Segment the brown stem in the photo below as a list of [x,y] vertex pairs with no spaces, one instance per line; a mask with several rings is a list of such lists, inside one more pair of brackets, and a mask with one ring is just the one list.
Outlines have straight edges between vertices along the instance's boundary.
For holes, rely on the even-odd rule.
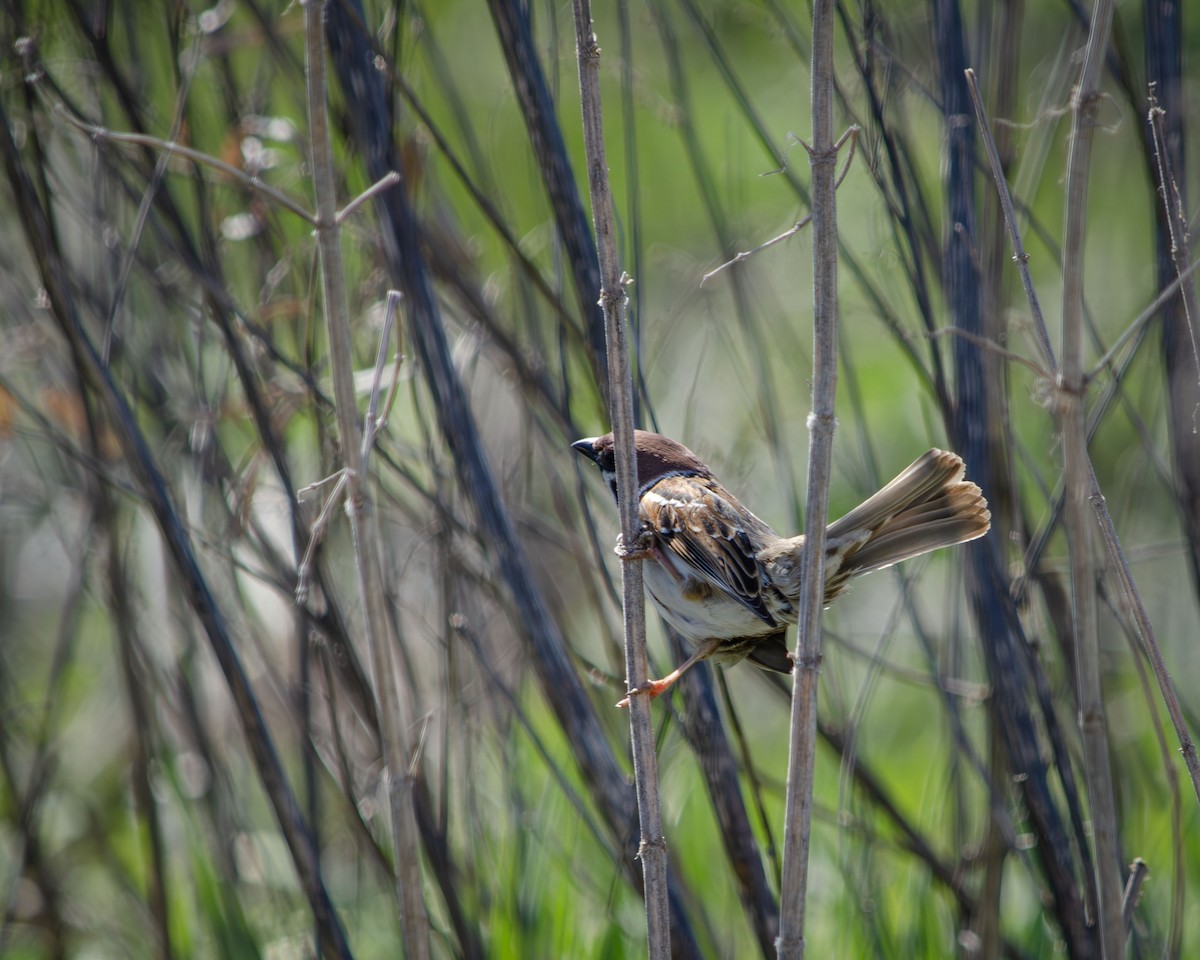
[[821,656],[821,616],[824,581],[824,546],[835,417],[834,407],[837,379],[837,288],[836,149],[833,132],[833,0],[816,0],[813,5],[811,88],[813,134],[811,147],[814,311],[812,412],[809,418],[810,441],[806,511],[806,543],[803,555],[796,658],[791,715],[789,761],[786,791],[778,957],[799,960],[804,956],[804,925],[813,795],[817,717],[817,696]]
[[[619,514],[623,544],[635,544],[640,530],[634,443],[634,399],[627,338],[625,278],[621,275],[616,248],[613,206],[606,160],[599,79],[600,49],[593,33],[589,0],[574,0],[574,10],[581,105],[589,187],[600,270],[600,302],[604,315],[610,413],[615,441]],[[629,707],[630,732],[641,838],[638,857],[642,864],[649,956],[654,960],[663,960],[670,955],[670,921],[667,880],[667,849],[664,835],[650,697],[632,697]],[[622,562],[622,577],[626,676],[630,691],[645,685],[649,673],[646,653],[642,563],[631,557]]]

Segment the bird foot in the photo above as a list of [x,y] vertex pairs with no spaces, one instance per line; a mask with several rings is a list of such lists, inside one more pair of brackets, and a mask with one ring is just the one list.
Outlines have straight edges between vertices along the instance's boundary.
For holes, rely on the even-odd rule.
[[654,553],[652,532],[646,528],[641,528],[634,542],[630,547],[626,547],[623,541],[623,537],[619,534],[614,552],[622,561],[643,560],[651,558]]
[[651,700],[655,699],[672,685],[673,680],[655,680],[651,679],[628,691],[627,695],[615,705],[619,708],[628,708],[633,697],[644,695]]

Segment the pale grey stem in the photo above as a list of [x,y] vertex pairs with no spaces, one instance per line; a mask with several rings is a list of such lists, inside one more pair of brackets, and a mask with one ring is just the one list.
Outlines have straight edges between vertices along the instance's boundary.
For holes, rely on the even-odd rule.
[[[589,0],[573,0],[586,165],[601,279],[600,302],[604,314],[611,416],[615,444],[620,525],[623,546],[632,549],[639,536],[638,493],[634,447],[633,387],[626,334],[625,277],[621,274],[616,247],[613,206],[607,168],[599,77],[601,52],[593,33]],[[667,849],[663,829],[654,738],[649,698],[632,695],[629,706],[630,733],[641,836],[638,856],[642,864],[649,954],[651,960],[665,960],[670,954],[670,923],[667,880]],[[622,559],[622,575],[626,673],[630,691],[638,688],[648,679],[642,568],[640,560]]]
[[779,960],[800,960],[805,952],[804,930],[817,732],[817,698],[821,659],[821,618],[824,581],[824,547],[835,418],[838,307],[837,290],[836,155],[833,131],[833,0],[813,0],[811,87],[813,138],[809,153],[812,176],[813,286],[814,307],[812,412],[809,417],[810,442],[806,510],[806,540],[803,552],[797,642],[790,727],[789,761],[786,788],[778,954]]
[[[1088,496],[1094,509],[1108,556],[1121,587],[1121,599],[1153,670],[1179,742],[1181,751],[1198,800],[1200,800],[1200,757],[1190,734],[1170,675],[1157,642],[1157,636],[1140,595],[1093,469],[1090,473]],[[1011,213],[1013,206],[993,142],[988,118],[978,91],[974,70],[966,70],[966,77],[972,94],[982,135],[992,163],[992,172],[1004,209]],[[1006,220],[1015,252],[1014,258],[1022,275],[1040,342],[1049,344],[1049,338],[1028,270],[1028,257],[1024,255],[1019,226],[1006,212]],[[1194,261],[1145,309],[1122,338],[1150,319],[1175,290],[1180,281],[1200,266],[1200,261]],[[1056,375],[1059,369],[1053,349],[1049,348],[1045,363]],[[1095,369],[1100,369],[1120,344],[1119,340]]]
[[1117,821],[1104,706],[1098,634],[1096,584],[1093,548],[1094,523],[1089,506],[1092,473],[1087,448],[1084,352],[1084,251],[1091,147],[1100,97],[1099,83],[1111,27],[1113,0],[1095,0],[1081,75],[1072,102],[1072,126],[1066,169],[1066,204],[1063,248],[1062,359],[1057,402],[1064,463],[1065,502],[1064,521],[1068,539],[1074,617],[1076,668],[1081,729],[1092,821],[1101,955],[1108,960],[1124,957],[1125,934],[1122,919],[1122,885]]
[[340,255],[332,145],[328,123],[323,21],[325,0],[302,0],[305,16],[307,110],[311,134],[313,179],[317,213],[316,221],[335,408],[347,483],[347,511],[350,520],[367,647],[370,651],[378,710],[395,860],[395,883],[405,955],[410,960],[424,960],[430,956],[429,924],[422,892],[419,840],[414,804],[414,777],[409,764],[410,750],[404,738],[411,727],[411,706],[401,695],[392,660],[396,640],[386,604],[377,518],[367,477],[363,474],[362,445],[355,392],[350,331],[343,262]]

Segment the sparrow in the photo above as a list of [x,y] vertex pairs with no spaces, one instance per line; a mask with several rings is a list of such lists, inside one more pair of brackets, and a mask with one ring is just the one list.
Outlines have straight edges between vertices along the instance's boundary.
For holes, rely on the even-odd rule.
[[[631,691],[617,706],[625,707],[633,695],[646,694],[651,700],[670,688],[688,668],[704,659],[729,665],[747,658],[764,668],[790,674],[793,664],[785,639],[787,625],[797,623],[801,557],[805,536],[782,537],[738,501],[690,449],[664,435],[637,430],[635,444],[641,534],[636,555],[645,561],[644,587],[658,613],[687,641],[694,653],[661,680],[651,680]],[[931,448],[879,491],[826,529],[824,602],[826,606],[842,594],[851,579],[943,547],[970,541],[988,533],[991,513],[978,485],[964,479],[966,465],[956,453]],[[578,440],[570,446],[597,466],[615,501],[617,493],[614,440],[612,434]]]

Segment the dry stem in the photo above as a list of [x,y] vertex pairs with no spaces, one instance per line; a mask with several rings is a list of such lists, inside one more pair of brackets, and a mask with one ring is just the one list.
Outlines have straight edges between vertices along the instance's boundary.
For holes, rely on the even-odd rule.
[[[1174,727],[1196,796],[1200,801],[1200,759],[1187,727],[1174,686],[1159,647],[1156,634],[1137,587],[1097,480],[1091,470],[1088,495],[1096,513],[1101,535],[1121,588],[1121,597],[1153,669],[1165,704]],[[967,70],[966,75],[991,165],[993,177],[999,193],[1015,252],[1014,256],[1028,297],[1040,343],[1048,350],[1045,359],[1050,370],[1057,372],[1058,367],[1028,268],[1028,257],[1024,252],[1019,228],[1015,220],[1011,198],[1001,169],[974,71]],[[1168,291],[1163,291],[1133,324],[1137,328],[1165,301]],[[1170,292],[1200,264],[1199,260],[1180,272]],[[1111,349],[1102,363],[1113,353]]]
[[811,86],[813,137],[811,146],[814,310],[814,360],[806,516],[806,543],[803,555],[796,658],[794,673],[784,831],[778,957],[798,960],[804,956],[804,927],[817,729],[817,696],[821,657],[821,619],[824,573],[824,549],[833,435],[835,427],[834,406],[837,378],[837,287],[836,148],[833,135],[833,0],[815,0],[813,10]]
[[[639,533],[637,483],[634,444],[633,388],[626,336],[626,277],[620,273],[615,241],[613,207],[606,160],[599,78],[600,49],[593,33],[589,0],[575,0],[574,7],[581,104],[589,187],[601,277],[600,303],[604,312],[610,406],[615,442],[619,509],[622,543],[635,544]],[[641,836],[638,858],[642,863],[649,955],[654,960],[665,960],[670,954],[670,920],[667,891],[667,850],[663,829],[650,701],[646,697],[632,696],[629,709],[631,741]],[[626,675],[630,690],[639,689],[648,677],[642,566],[639,559],[623,558],[622,575]]]
[[363,628],[371,655],[378,711],[395,858],[395,883],[406,957],[418,959],[429,957],[429,927],[422,891],[418,835],[414,803],[414,783],[405,736],[410,727],[410,706],[401,696],[392,660],[396,639],[386,605],[377,520],[363,466],[363,453],[354,382],[351,341],[343,266],[340,251],[332,145],[328,126],[324,53],[323,0],[305,0],[307,103],[312,143],[313,176],[317,210],[316,225],[322,275],[334,397],[347,486],[347,511],[350,520],[363,613]]

